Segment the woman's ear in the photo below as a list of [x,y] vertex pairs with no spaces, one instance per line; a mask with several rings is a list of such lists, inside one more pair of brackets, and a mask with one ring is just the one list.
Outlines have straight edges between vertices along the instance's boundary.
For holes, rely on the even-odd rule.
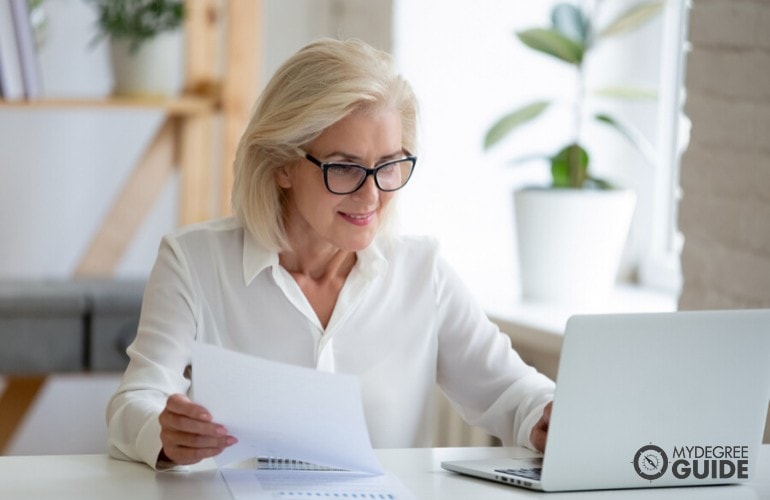
[[280,187],[286,189],[291,188],[292,184],[291,177],[289,173],[290,167],[285,165],[276,170],[275,175],[276,184]]

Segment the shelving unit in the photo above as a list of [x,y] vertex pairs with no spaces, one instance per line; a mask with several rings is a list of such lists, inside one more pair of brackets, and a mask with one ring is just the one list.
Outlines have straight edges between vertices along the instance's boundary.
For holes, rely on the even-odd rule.
[[0,102],[0,108],[21,108],[31,111],[58,109],[151,109],[163,112],[165,118],[133,170],[74,271],[74,276],[108,276],[112,275],[133,237],[176,168],[180,171],[179,225],[184,225],[229,213],[229,193],[232,182],[232,164],[236,145],[248,119],[251,106],[256,98],[261,54],[259,33],[261,25],[262,5],[260,0],[187,0],[185,25],[186,61],[185,89],[182,95],[172,99],[115,97],[104,99],[45,99],[30,101]]
[[65,109],[69,108],[76,109],[150,109],[161,110],[170,115],[179,116],[216,112],[218,108],[218,98],[214,96],[190,95],[184,95],[172,99],[149,97],[127,97],[117,96],[104,99],[75,99],[45,98],[29,101],[6,101],[0,100],[0,108],[35,110]]
[[[177,167],[180,172],[179,224],[183,225],[227,214],[229,210],[229,193],[232,182],[232,163],[237,143],[246,124],[257,94],[259,68],[261,63],[260,34],[262,19],[262,0],[186,0],[186,81],[184,93],[177,98],[167,99],[114,97],[105,99],[48,99],[7,102],[0,100],[0,109],[20,108],[31,112],[55,109],[94,110],[117,109],[158,110],[164,114],[164,119],[115,200],[73,273],[75,277],[108,277],[112,275],[139,227]],[[5,389],[0,396],[0,429],[0,454],[44,383],[46,374],[5,378]]]

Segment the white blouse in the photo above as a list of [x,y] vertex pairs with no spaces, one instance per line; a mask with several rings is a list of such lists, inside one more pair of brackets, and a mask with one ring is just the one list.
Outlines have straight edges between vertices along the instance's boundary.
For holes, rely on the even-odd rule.
[[[406,237],[377,241],[361,252],[340,293],[328,325],[325,330],[298,285],[279,263],[277,252],[268,251],[251,238],[235,218],[227,218],[182,228],[162,239],[157,260],[146,286],[137,336],[128,349],[130,361],[121,384],[108,406],[109,453],[117,458],[143,461],[155,468],[161,445],[158,417],[171,393],[188,393],[192,342],[204,342],[273,360],[334,372],[354,374],[360,378],[365,415],[374,448],[430,446],[434,388],[437,382],[467,422],[484,428],[507,444],[531,446],[529,434],[553,392],[553,382],[523,362],[510,345],[510,340],[491,323],[456,275],[438,255],[437,244],[426,238]],[[243,380],[244,393],[259,380]]]

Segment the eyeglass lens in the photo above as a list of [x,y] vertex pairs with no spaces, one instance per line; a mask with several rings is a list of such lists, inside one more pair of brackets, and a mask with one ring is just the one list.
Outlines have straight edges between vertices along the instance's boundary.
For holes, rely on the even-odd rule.
[[[345,164],[327,164],[326,173],[326,179],[328,187],[332,192],[343,194],[351,193],[359,188],[365,181],[367,170],[360,166]],[[406,159],[390,162],[377,169],[374,175],[377,187],[384,191],[392,191],[401,188],[409,179],[413,166],[412,160]]]

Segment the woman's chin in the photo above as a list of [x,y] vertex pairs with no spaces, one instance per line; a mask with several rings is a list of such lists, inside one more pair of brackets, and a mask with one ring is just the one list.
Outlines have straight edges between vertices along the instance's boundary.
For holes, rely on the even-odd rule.
[[357,251],[361,251],[369,247],[375,239],[377,232],[372,228],[373,230],[364,232],[344,238],[341,243],[340,247],[346,250],[355,252]]

